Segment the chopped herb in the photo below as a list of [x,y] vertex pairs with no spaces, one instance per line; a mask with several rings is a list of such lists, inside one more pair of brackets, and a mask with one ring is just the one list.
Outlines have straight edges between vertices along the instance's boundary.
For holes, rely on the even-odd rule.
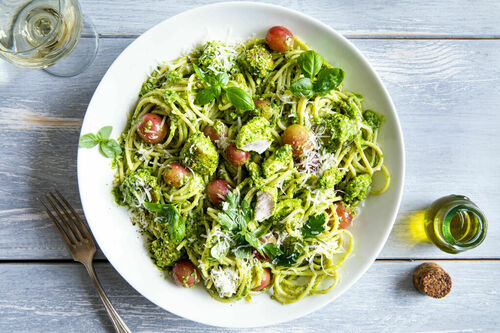
[[326,221],[325,213],[321,213],[321,214],[314,216],[309,217],[309,218],[303,226],[302,229],[302,234],[303,238],[311,238],[315,237],[323,232],[325,229],[324,225]]

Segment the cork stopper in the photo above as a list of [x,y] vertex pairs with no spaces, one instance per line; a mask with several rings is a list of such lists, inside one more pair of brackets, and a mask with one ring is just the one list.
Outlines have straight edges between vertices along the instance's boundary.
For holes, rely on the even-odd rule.
[[421,292],[431,297],[436,298],[440,298],[444,297],[451,291],[452,283],[451,277],[448,274],[442,267],[435,263],[423,263],[416,268],[413,275],[413,281],[416,288]]

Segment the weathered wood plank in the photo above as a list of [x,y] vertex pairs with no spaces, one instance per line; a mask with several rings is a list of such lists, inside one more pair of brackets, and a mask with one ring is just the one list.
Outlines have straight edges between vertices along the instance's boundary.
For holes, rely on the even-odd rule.
[[[440,263],[453,278],[453,289],[447,297],[437,300],[418,294],[413,286],[411,275],[418,262],[376,262],[356,285],[330,305],[304,318],[276,326],[248,331],[252,332],[330,332],[334,330],[340,332],[392,332],[399,331],[410,332],[437,331],[456,332],[495,331],[500,323],[500,317],[492,309],[498,302],[497,282],[500,278],[500,261],[492,262],[444,262]],[[113,331],[104,309],[83,267],[76,264],[2,264],[0,268],[0,332],[88,332]],[[171,314],[154,305],[133,290],[108,264],[97,264],[98,274],[110,299],[133,332],[237,332],[241,330],[214,328],[192,322]]]
[[[500,122],[497,113],[500,97],[497,91],[500,81],[500,41],[494,40],[471,41],[467,40],[424,41],[408,40],[354,40],[356,44],[371,61],[387,86],[398,109],[406,140],[407,173],[405,191],[399,217],[390,239],[380,258],[427,258],[450,257],[429,244],[411,242],[409,215],[425,207],[438,197],[451,193],[467,194],[483,209],[491,222],[500,219],[500,207],[497,203],[500,175],[496,170],[499,163],[500,149],[497,132]],[[80,123],[89,100],[100,79],[111,62],[132,39],[104,39],[96,62],[89,71],[75,78],[62,79],[52,77],[41,71],[18,69],[0,62],[0,144],[3,153],[0,162],[0,259],[41,258],[70,258],[56,230],[43,214],[34,198],[53,187],[61,188],[74,205],[79,207],[76,180],[76,148]],[[481,247],[460,255],[460,257],[499,257],[500,227],[497,223],[490,223],[489,235]]]
[[[460,36],[465,37],[476,36],[491,37],[500,35],[500,2],[493,0],[486,0],[469,2],[459,1],[434,1],[428,0],[415,2],[410,0],[392,1],[383,0],[375,1],[368,0],[352,1],[313,0],[299,1],[295,0],[275,1],[257,1],[273,3],[302,12],[327,24],[339,31],[352,37],[367,36]],[[151,0],[141,1],[139,5],[135,0],[123,0],[119,2],[106,2],[95,0],[81,0],[81,4],[85,13],[92,18],[99,32],[105,34],[139,34],[165,19],[189,9],[224,0],[211,1],[207,0],[173,1],[163,1]]]

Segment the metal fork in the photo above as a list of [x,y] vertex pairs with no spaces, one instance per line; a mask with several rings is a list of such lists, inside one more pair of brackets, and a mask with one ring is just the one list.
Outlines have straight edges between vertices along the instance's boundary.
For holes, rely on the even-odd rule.
[[55,216],[46,204],[40,198],[36,198],[44,208],[62,235],[68,246],[74,260],[82,263],[85,267],[104,305],[109,316],[113,323],[116,332],[121,333],[131,332],[112,305],[105,293],[94,270],[93,261],[94,255],[96,251],[96,246],[86,224],[82,221],[68,202],[56,189],[55,191],[56,195],[50,192],[45,197],[45,199],[55,213]]

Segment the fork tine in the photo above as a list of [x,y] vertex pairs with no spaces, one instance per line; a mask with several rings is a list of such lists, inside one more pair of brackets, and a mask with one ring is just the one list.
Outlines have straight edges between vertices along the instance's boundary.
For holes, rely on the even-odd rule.
[[84,233],[86,237],[89,241],[93,242],[93,240],[88,228],[86,225],[80,218],[76,212],[73,208],[57,189],[54,190],[60,199],[66,206],[70,211],[72,214],[74,218],[78,223],[77,223],[80,228],[80,230]]
[[73,245],[78,243],[78,241],[73,231],[69,226],[66,220],[62,214],[61,213],[58,207],[57,207],[49,196],[45,195],[46,202],[50,202],[49,203],[53,210],[59,218],[58,222],[62,222],[65,228],[64,228],[68,236],[72,241]]
[[46,212],[49,217],[53,222],[62,235],[64,239],[68,245],[72,245],[74,244],[68,237],[65,230],[62,228],[59,222],[55,216],[52,213],[45,203],[39,198],[36,199],[39,201],[39,202],[44,208]]
[[71,227],[71,228],[74,233],[76,232],[76,236],[78,240],[78,241],[82,241],[84,239],[79,229],[74,220],[70,215],[67,210],[56,196],[51,192],[49,192],[49,194],[53,200],[66,217],[66,221],[68,222],[68,226]]

